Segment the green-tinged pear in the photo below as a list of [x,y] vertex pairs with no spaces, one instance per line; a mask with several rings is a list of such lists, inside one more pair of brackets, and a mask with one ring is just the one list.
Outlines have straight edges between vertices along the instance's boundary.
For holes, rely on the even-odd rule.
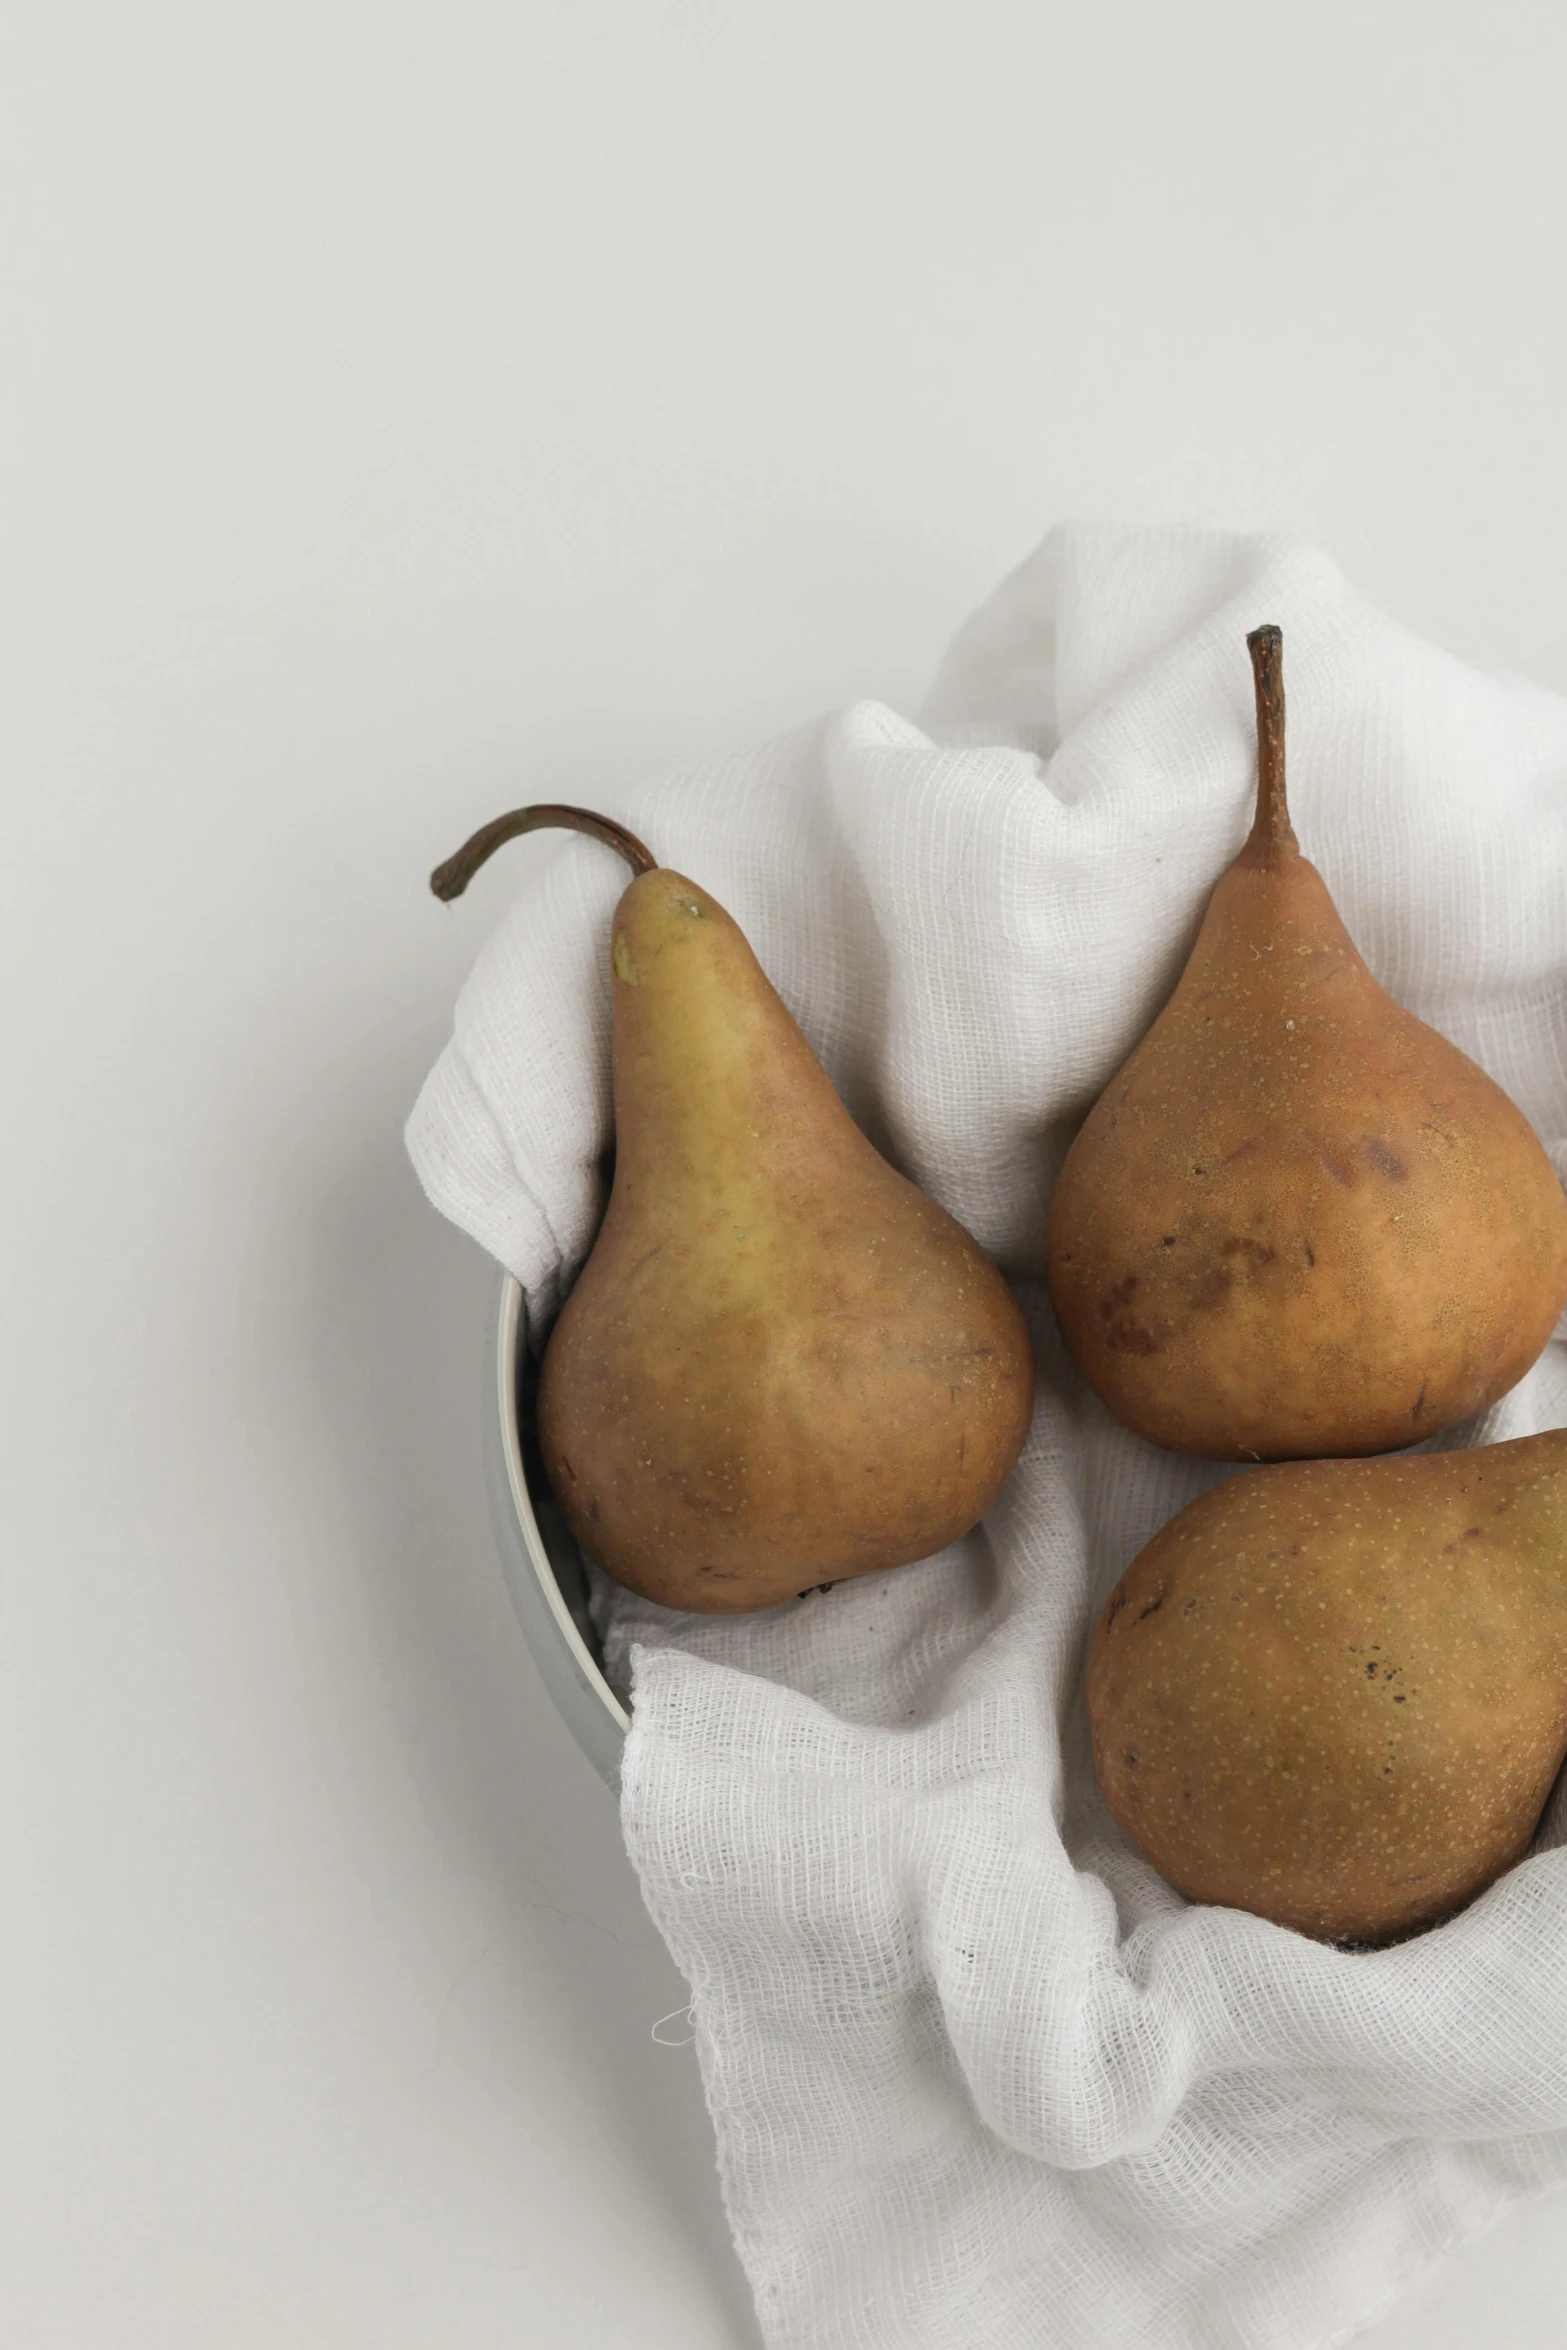
[[955,1219],[888,1165],[858,1130],[734,920],[712,897],[605,820],[551,807],[498,820],[433,879],[439,895],[454,895],[500,840],[543,823],[575,823],[618,846],[638,872],[617,906],[611,934],[615,1172],[605,1220],[548,1341],[538,1392],[541,1445],[552,1484],[581,1546],[622,1584],[671,1607],[715,1611],[765,1609],[810,1587],[926,1558],[975,1525],[1016,1462],[1032,1415],[1033,1365],[1025,1324],[999,1273]]

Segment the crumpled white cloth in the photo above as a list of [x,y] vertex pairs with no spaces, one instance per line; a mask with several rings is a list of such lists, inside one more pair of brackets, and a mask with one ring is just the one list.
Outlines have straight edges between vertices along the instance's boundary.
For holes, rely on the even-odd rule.
[[[635,1683],[622,1817],[648,1905],[686,1976],[730,2219],[774,2350],[1302,2350],[1352,2333],[1432,2255],[1567,2170],[1567,1804],[1557,1797],[1532,1857],[1446,1927],[1381,1954],[1336,1952],[1240,1913],[1188,1906],[1130,1849],[1099,1801],[1086,1741],[1081,1670],[1092,1617],[1139,1545],[1222,1470],[1161,1454],[1112,1423],[1062,1355],[1041,1278],[1045,1200],[1072,1128],[1153,1016],[1179,970],[1210,888],[1250,825],[1255,760],[1247,628],[1283,624],[1293,819],[1375,973],[1512,1092],[1567,1175],[1567,701],[1517,678],[1476,673],[1372,610],[1318,552],[1278,540],[1069,527],[1054,532],[955,639],[917,725],[867,702],[754,751],[617,795],[612,811],[731,908],[866,1131],[997,1256],[1028,1312],[1040,1366],[1035,1424],[1023,1460],[983,1528],[935,1559],[748,1618],[681,1618],[600,1584],[596,1604],[612,1672]],[[592,1240],[609,1135],[607,927],[625,872],[600,846],[566,839],[535,862],[458,1002],[455,1033],[412,1114],[408,1146],[433,1201],[511,1268],[546,1315]],[[1447,1447],[1567,1424],[1567,1350],[1558,1339],[1516,1391]]]

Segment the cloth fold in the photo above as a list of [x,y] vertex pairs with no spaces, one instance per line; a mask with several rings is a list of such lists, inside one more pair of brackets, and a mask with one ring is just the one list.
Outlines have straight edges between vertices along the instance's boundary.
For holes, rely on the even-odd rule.
[[[593,1602],[611,1676],[634,1698],[622,1793],[625,1834],[649,1907],[687,1978],[728,2210],[773,2350],[1312,2350],[1364,2323],[1424,2261],[1567,2172],[1567,1815],[1559,1790],[1529,1858],[1457,1920],[1390,1951],[1336,1952],[1239,1913],[1189,1906],[1162,1883],[1108,1819],[1093,1779],[1080,1679],[1092,1619],[1130,1557],[1173,1512],[1230,1470],[1159,1453],[1110,1421],[1062,1352],[1042,1282],[1044,1206],[1074,1126],[1169,992],[1215,880],[1249,827],[1255,766],[1247,629],[1283,625],[1294,825],[1381,982],[1486,1067],[1523,1107],[1567,1178],[1567,702],[1522,680],[1472,671],[1376,613],[1318,552],[1280,539],[1060,528],[955,637],[916,724],[867,702],[755,750],[624,793],[612,812],[730,907],[866,1132],[998,1258],[1030,1319],[1040,1378],[1025,1457],[983,1526],[940,1557],[745,1618],[679,1617],[597,1580]],[[431,1199],[514,1271],[545,1320],[592,1242],[610,1133],[606,927],[625,876],[596,844],[567,838],[532,859],[514,906],[480,956],[407,1133]],[[1567,1330],[1486,1418],[1435,1440],[1442,1450],[1567,1424]]]

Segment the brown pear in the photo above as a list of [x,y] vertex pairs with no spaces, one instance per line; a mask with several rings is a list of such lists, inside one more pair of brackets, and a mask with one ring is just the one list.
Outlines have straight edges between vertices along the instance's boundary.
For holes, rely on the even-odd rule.
[[1354,947],[1316,868],[1300,855],[1285,804],[1280,631],[1265,627],[1250,635],[1260,734],[1257,814],[1249,839],[1215,888],[1192,953],[1170,1001],[1097,1102],[1068,1152],[1052,1200],[1046,1241],[1050,1289],[1068,1348],[1109,1410],[1143,1436],[1180,1453],[1259,1460],[1397,1450],[1481,1410],[1511,1387],[1540,1353],[1567,1298],[1567,1199],[1529,1123],[1484,1071],[1384,992]]
[[1484,1448],[1394,1460],[1319,1461],[1262,1469],[1233,1478],[1184,1509],[1136,1556],[1096,1627],[1088,1668],[1088,1703],[1098,1780],[1114,1818],[1159,1872],[1190,1900],[1245,1909],[1317,1938],[1376,1943],[1447,1917],[1523,1856],[1567,1750],[1567,1430]]
[[549,1338],[538,1391],[541,1446],[552,1484],[580,1545],[622,1584],[671,1607],[709,1611],[762,1610],[812,1587],[912,1562],[936,1552],[978,1522],[1014,1465],[1030,1424],[1034,1367],[1025,1322],[999,1273],[956,1220],[888,1165],[856,1127],[733,918],[695,882],[663,868],[618,825],[552,807],[497,820],[432,879],[438,895],[453,896],[500,840],[543,823],[574,823],[619,847],[637,873],[614,913],[611,950],[615,1169],[604,1223]]

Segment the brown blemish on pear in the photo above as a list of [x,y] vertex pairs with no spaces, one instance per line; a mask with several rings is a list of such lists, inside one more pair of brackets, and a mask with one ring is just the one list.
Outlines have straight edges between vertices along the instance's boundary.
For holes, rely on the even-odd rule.
[[1257,688],[1259,771],[1257,814],[1249,839],[1215,889],[1192,954],[1170,1001],[1096,1104],[1068,1152],[1051,1204],[1046,1251],[1052,1298],[1070,1350],[1102,1401],[1135,1431],[1173,1450],[1219,1458],[1281,1458],[1394,1450],[1483,1409],[1516,1382],[1541,1351],[1567,1298],[1567,1200],[1535,1134],[1513,1103],[1478,1066],[1386,994],[1355,950],[1317,870],[1300,855],[1285,805],[1280,632],[1261,628],[1249,637]]
[[1567,1751],[1567,1430],[1448,1455],[1290,1464],[1237,1476],[1184,1509],[1138,1554],[1103,1611],[1088,1661],[1088,1703],[1097,1774],[1111,1813],[1160,1873],[1191,1900],[1242,1908],[1318,1938],[1379,1943],[1432,1924],[1463,1906],[1524,1854]]
[[[1018,1458],[1031,1418],[1034,1367],[1025,1324],[999,1273],[959,1223],[886,1163],[857,1129],[733,918],[706,893],[597,816],[581,827],[619,847],[639,871],[617,905],[611,936],[615,1166],[606,1218],[550,1336],[539,1382],[539,1427],[544,1460],[567,1519],[585,1550],[622,1583],[668,1606],[711,1611],[764,1609],[813,1588],[931,1556],[980,1520]],[[484,852],[540,821],[575,822],[577,810],[522,811],[477,835]],[[439,894],[455,894],[483,858],[464,851],[437,875]]]

